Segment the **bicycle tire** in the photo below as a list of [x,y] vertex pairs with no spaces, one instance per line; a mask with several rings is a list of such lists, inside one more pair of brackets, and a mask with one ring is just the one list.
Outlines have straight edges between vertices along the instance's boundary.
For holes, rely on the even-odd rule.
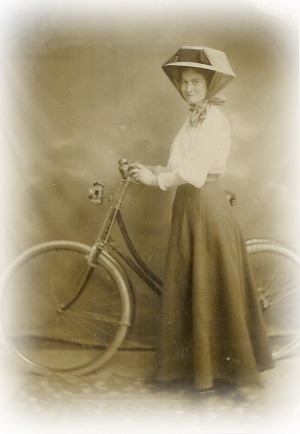
[[246,243],[254,276],[257,287],[259,300],[261,305],[272,352],[273,359],[277,360],[293,354],[299,349],[300,339],[300,322],[299,318],[300,296],[300,258],[297,254],[284,244],[270,239],[250,239]]
[[72,374],[76,375],[89,373],[106,364],[115,354],[125,339],[132,322],[133,312],[133,304],[130,283],[113,257],[106,250],[102,251],[84,290],[72,305],[63,311],[62,306],[68,304],[74,297],[74,289],[86,271],[92,269],[86,258],[92,248],[83,244],[70,241],[53,241],[38,245],[26,251],[15,260],[1,279],[1,338],[6,349],[24,365],[39,374]]

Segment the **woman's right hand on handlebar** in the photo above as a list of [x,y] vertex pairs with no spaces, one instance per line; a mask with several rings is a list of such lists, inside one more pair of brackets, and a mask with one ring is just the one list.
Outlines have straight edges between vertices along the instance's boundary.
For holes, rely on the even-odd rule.
[[157,176],[146,166],[139,163],[132,163],[129,168],[129,172],[130,176],[134,179],[134,181],[142,183],[146,185],[157,185]]

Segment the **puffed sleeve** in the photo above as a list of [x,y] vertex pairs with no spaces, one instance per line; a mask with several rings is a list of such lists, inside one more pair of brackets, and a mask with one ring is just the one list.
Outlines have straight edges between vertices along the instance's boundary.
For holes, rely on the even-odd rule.
[[153,172],[155,175],[159,175],[160,173],[164,173],[169,171],[168,168],[160,165],[155,166],[153,168]]
[[159,165],[155,166],[147,166],[147,168],[153,172],[153,174],[157,176],[157,182],[159,187],[164,191],[172,187],[185,183],[185,181],[176,174],[173,172],[167,167]]
[[161,172],[157,177],[158,184],[161,189],[165,191],[169,189],[170,188],[181,185],[186,183],[186,181],[182,179],[179,175],[173,172]]
[[202,124],[195,128],[187,124],[184,130],[181,131],[175,140],[171,151],[168,166],[175,183],[175,177],[179,183],[189,183],[199,188],[203,185],[209,173],[220,174],[224,172],[227,158],[229,153],[230,145],[230,129],[228,121],[221,111],[213,108]]

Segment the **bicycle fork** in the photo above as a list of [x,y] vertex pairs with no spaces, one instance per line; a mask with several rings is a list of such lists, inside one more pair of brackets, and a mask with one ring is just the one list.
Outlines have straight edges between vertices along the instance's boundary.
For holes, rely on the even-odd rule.
[[88,266],[87,270],[83,276],[74,295],[71,300],[66,303],[59,306],[57,311],[61,314],[71,307],[79,298],[93,274],[93,273],[99,262],[99,257],[102,251],[105,247],[107,245],[112,228],[115,222],[125,196],[129,183],[132,181],[130,177],[124,179],[122,188],[121,189],[118,198],[115,203],[111,208],[103,225],[102,226],[96,241],[92,247],[90,253],[86,257]]

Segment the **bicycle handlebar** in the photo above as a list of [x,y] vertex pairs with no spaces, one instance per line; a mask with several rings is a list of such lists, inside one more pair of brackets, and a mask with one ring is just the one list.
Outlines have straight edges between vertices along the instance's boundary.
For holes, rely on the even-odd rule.
[[118,162],[119,166],[119,170],[123,179],[127,179],[128,177],[128,171],[129,167],[128,160],[126,159],[120,159]]
[[[128,178],[134,181],[129,175],[128,172],[130,166],[127,159],[120,159],[118,163],[119,165],[119,170],[121,174],[123,179],[128,179]],[[225,190],[225,195],[226,193],[227,198],[231,205],[232,206],[236,205],[237,201],[236,194],[233,192],[229,190]]]
[[[89,191],[89,197],[92,202],[100,204],[103,203],[104,198],[103,195],[103,189],[104,185],[99,181],[94,183],[92,188]],[[136,182],[129,174],[130,165],[127,159],[123,158],[118,161],[119,171],[121,175],[123,180],[126,180],[130,182]],[[228,190],[224,190],[228,200],[232,206],[236,205],[237,200],[236,195],[234,192]]]

